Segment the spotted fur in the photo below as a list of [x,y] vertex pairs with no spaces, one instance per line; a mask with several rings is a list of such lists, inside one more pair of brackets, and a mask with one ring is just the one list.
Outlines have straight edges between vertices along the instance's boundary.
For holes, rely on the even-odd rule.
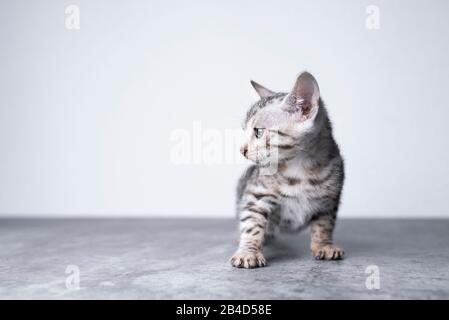
[[[314,258],[331,260],[340,259],[344,256],[343,250],[333,244],[332,236],[335,225],[344,179],[344,163],[332,134],[332,129],[325,106],[320,96],[318,85],[312,74],[305,72],[298,77],[291,92],[287,93],[275,93],[254,82],[251,83],[261,97],[248,111],[243,126],[247,139],[241,150],[245,157],[255,162],[244,173],[238,182],[236,203],[239,222],[240,236],[239,247],[231,259],[231,264],[236,267],[250,268],[266,266],[266,261],[263,255],[263,244],[266,239],[272,237],[279,231],[299,231],[310,225],[311,233],[311,250]],[[257,137],[255,129],[262,129],[262,137]],[[276,169],[267,173],[266,167],[274,165]]]

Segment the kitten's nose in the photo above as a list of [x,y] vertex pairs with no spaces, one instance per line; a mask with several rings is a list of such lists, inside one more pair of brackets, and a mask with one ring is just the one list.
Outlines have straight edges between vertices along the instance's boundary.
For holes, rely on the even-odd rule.
[[240,149],[240,151],[244,157],[247,157],[248,150],[247,146],[242,146]]

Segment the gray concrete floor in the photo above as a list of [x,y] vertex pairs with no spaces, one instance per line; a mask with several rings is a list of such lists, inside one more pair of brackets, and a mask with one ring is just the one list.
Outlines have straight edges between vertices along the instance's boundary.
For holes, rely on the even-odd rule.
[[[0,299],[234,299],[449,299],[449,220],[339,220],[335,239],[347,251],[347,259],[333,262],[312,260],[309,251],[309,237],[307,231],[297,235],[283,235],[264,250],[270,266],[264,268],[248,270],[232,268],[227,261],[236,247],[236,222],[232,220],[156,220],[152,219],[54,220],[4,219],[0,221]],[[80,271],[80,290],[66,289],[67,265],[76,265]],[[368,276],[365,272],[369,265],[379,266],[380,289],[367,289],[365,282]]]

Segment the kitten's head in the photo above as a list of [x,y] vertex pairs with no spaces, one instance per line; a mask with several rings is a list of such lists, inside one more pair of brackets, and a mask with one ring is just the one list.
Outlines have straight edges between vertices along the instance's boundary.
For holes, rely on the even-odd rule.
[[320,106],[320,94],[318,84],[313,76],[307,72],[303,72],[298,77],[290,93],[276,93],[264,87],[253,81],[251,83],[260,98],[248,111],[244,124],[244,128],[246,140],[241,149],[241,153],[249,159],[261,165],[286,160],[292,157],[298,148],[301,148],[301,141],[310,133],[314,130],[314,125]]

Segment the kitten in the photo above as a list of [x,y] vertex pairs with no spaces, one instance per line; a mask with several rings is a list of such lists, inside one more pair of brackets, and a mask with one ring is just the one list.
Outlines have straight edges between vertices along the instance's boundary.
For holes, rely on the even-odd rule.
[[276,93],[252,81],[250,82],[261,98],[248,110],[244,123],[244,130],[248,140],[241,148],[241,154],[256,163],[248,168],[239,181],[237,191],[237,210],[240,221],[240,239],[238,249],[229,262],[235,267],[252,268],[266,266],[266,261],[262,252],[263,241],[271,237],[278,231],[298,231],[310,225],[311,229],[311,251],[314,258],[319,259],[335,260],[343,258],[344,251],[333,243],[332,237],[344,179],[344,164],[338,147],[333,137],[331,125],[315,79],[310,73],[304,72],[298,77],[291,93]]

